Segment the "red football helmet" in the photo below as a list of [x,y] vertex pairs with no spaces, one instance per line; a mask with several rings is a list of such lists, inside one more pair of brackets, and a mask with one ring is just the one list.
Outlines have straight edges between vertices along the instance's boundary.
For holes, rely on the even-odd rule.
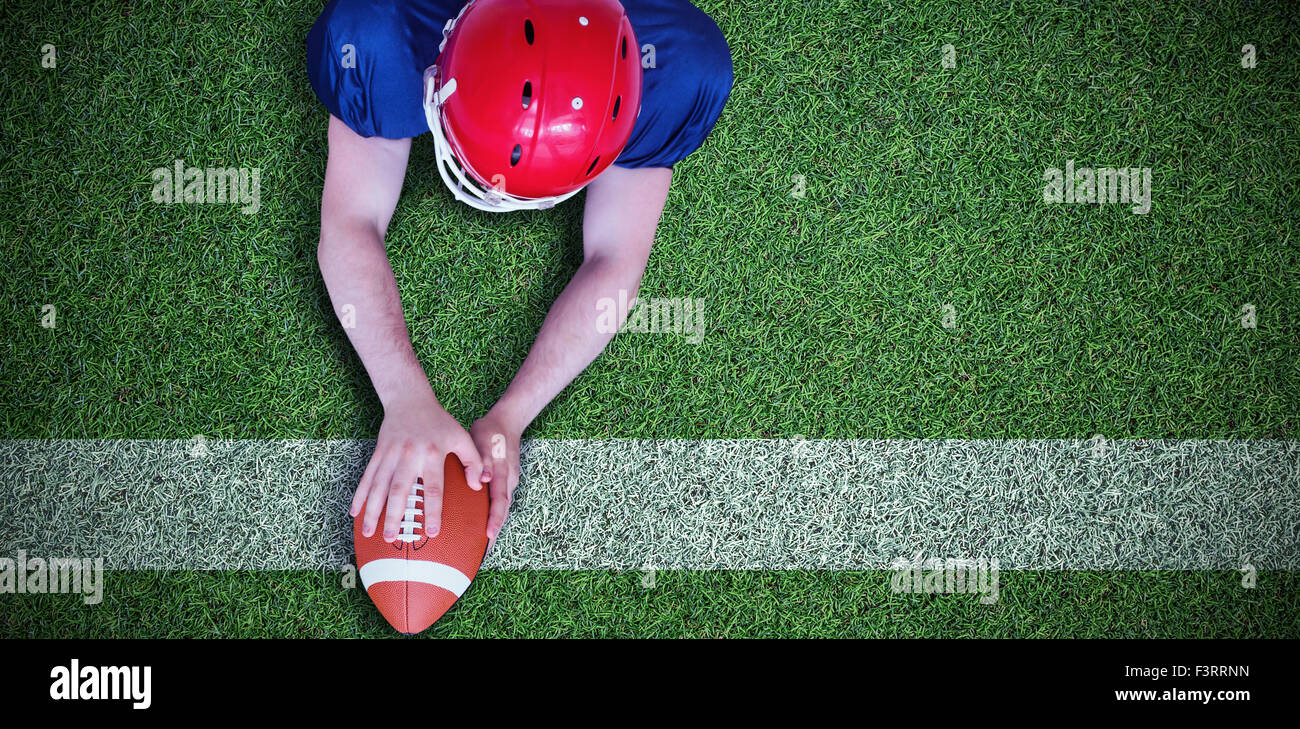
[[434,137],[440,175],[457,199],[483,210],[496,212],[547,208],[575,194],[615,160],[628,141],[640,109],[642,85],[639,49],[631,24],[618,0],[471,0],[445,25],[438,62],[425,71],[423,100],[427,121]]

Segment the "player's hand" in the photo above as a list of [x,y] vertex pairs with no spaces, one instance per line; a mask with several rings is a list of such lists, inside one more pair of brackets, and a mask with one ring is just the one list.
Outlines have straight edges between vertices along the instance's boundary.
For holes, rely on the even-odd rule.
[[445,461],[449,453],[455,453],[464,465],[467,482],[476,490],[481,489],[482,462],[474,443],[465,429],[431,396],[399,401],[386,408],[376,447],[352,501],[350,513],[354,518],[364,510],[362,533],[365,537],[373,536],[386,505],[386,516],[383,522],[383,540],[390,543],[395,540],[405,513],[407,498],[420,477],[424,484],[424,523],[427,536],[436,536],[440,527]]
[[514,491],[519,481],[520,442],[521,430],[507,418],[491,412],[471,424],[470,433],[482,459],[483,467],[482,478],[489,483],[490,508],[487,526],[488,550],[492,548],[507,516]]

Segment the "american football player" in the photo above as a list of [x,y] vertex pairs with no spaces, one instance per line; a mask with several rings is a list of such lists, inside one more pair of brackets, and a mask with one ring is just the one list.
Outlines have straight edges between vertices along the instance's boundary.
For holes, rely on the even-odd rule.
[[[363,534],[371,536],[383,518],[383,539],[396,539],[409,493],[418,476],[424,479],[426,531],[437,534],[443,481],[440,466],[449,452],[461,458],[469,484],[490,489],[489,544],[496,542],[518,480],[520,435],[547,403],[592,362],[614,335],[597,326],[594,302],[639,288],[676,163],[701,146],[722,111],[733,81],[729,48],[713,19],[683,0],[470,0],[330,0],[306,38],[310,85],[330,115],[318,259],[335,311],[357,322],[345,328],[385,409],[378,441],[351,504],[352,517],[363,514]],[[552,306],[520,369],[498,401],[466,431],[440,404],[410,344],[397,285],[383,243],[402,188],[412,141],[434,144],[439,175],[455,199],[487,212],[550,208],[585,189],[582,265]]]

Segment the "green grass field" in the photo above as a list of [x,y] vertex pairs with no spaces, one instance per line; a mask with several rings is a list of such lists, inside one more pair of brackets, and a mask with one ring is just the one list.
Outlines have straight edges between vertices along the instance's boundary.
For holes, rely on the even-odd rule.
[[[1242,589],[1240,572],[1002,572],[999,602],[986,606],[974,595],[897,594],[891,591],[889,572],[702,571],[656,573],[652,587],[641,572],[583,571],[484,571],[454,609],[420,637],[543,637],[742,638],[813,637],[1198,638],[1297,637],[1300,588],[1294,572],[1260,572],[1255,589]],[[13,637],[276,637],[295,638],[398,637],[359,589],[341,590],[339,574],[283,570],[279,572],[141,572],[108,574],[104,603],[89,607],[71,595],[28,596],[0,615],[0,634]]]
[[[526,437],[551,438],[1141,438],[1295,439],[1300,430],[1300,248],[1296,239],[1300,6],[1292,2],[1020,2],[955,3],[699,1],[729,38],[736,80],[728,106],[705,147],[678,165],[642,295],[704,298],[708,332],[698,346],[672,336],[623,335],[533,423]],[[4,438],[372,438],[382,411],[331,309],[315,263],[328,116],[307,85],[303,41],[323,2],[20,3],[0,9],[1,66],[0,259]],[[1241,589],[1239,572],[1003,572],[1002,601],[987,607],[969,595],[892,595],[887,572],[670,572],[645,591],[636,572],[488,572],[453,613],[428,633],[437,636],[1300,636],[1300,585],[1292,572],[1262,572],[1256,590]],[[442,186],[427,136],[418,140],[387,240],[416,350],[443,404],[465,423],[487,411],[517,370],[550,304],[581,261],[579,200],[546,212],[493,216],[456,203]],[[320,573],[112,573],[105,603],[87,608],[72,596],[0,596],[0,634],[11,636],[385,636],[387,628],[363,595]],[[261,168],[261,210],[249,216],[230,205],[155,205],[150,171],[179,159],[197,166]],[[1044,204],[1042,173],[1069,160],[1081,166],[1152,168],[1152,211],[1136,216],[1126,206]],[[55,45],[58,68],[42,68],[40,48]],[[1242,68],[1242,45],[1256,46],[1257,66]],[[56,328],[39,325],[47,304],[57,308]],[[944,44],[955,46],[956,67],[942,66]],[[1242,327],[1244,305],[1255,307],[1257,326]]]

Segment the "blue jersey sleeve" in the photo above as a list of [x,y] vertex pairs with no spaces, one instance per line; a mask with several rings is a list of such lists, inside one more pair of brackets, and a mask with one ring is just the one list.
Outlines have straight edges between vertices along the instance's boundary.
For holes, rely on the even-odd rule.
[[684,0],[625,0],[624,5],[641,45],[643,73],[643,94],[640,115],[627,145],[615,164],[627,168],[670,167],[700,147],[718,119],[729,96],[733,79],[731,57],[727,43],[716,23],[706,14]]
[[310,83],[318,98],[328,110],[361,136],[397,139],[417,136],[428,131],[421,102],[423,70],[436,61],[443,23],[457,12],[461,4],[456,0],[424,0],[418,3],[401,0],[330,0],[313,26],[307,38],[307,66]]
[[[436,62],[443,24],[458,12],[464,0],[330,0],[306,38],[309,82],[324,106],[360,136],[398,139],[418,136],[428,131],[421,102],[423,70]],[[624,167],[670,167],[699,147],[712,129],[728,97],[732,82],[731,57],[725,40],[714,21],[686,0],[624,0],[623,4],[641,45],[643,76],[642,107],[627,146],[615,164]]]

